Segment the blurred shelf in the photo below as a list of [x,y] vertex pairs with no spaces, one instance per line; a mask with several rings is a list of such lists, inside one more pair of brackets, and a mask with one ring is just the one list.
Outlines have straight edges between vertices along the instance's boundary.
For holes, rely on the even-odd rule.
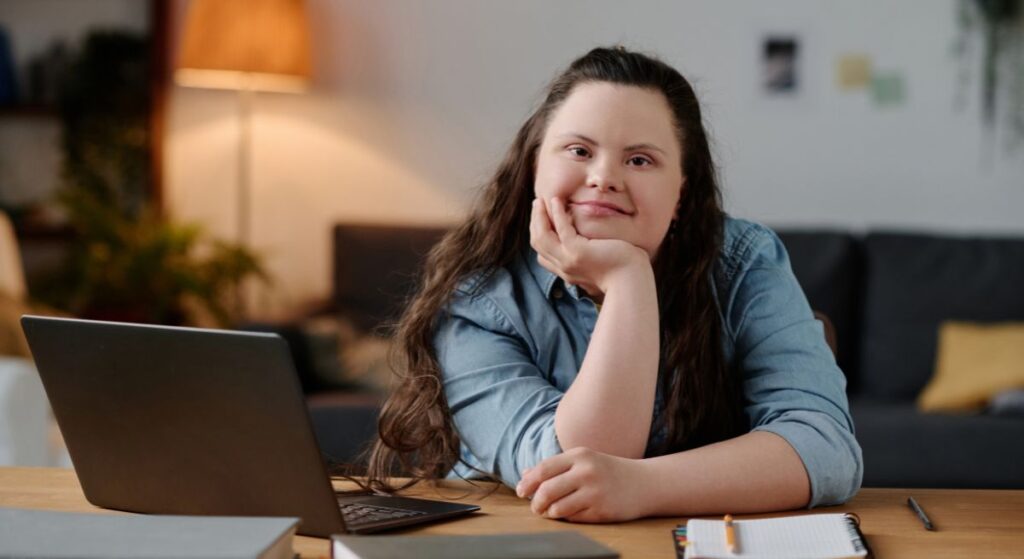
[[27,118],[58,118],[58,112],[56,107],[47,105],[12,104],[14,105],[0,105],[0,117]]

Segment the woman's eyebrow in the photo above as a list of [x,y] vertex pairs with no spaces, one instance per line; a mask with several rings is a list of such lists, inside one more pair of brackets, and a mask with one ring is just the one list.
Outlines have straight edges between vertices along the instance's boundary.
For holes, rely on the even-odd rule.
[[[653,144],[649,143],[640,143],[627,146],[622,151],[649,150],[656,151],[665,154],[665,151]],[[557,136],[560,138],[574,138],[579,139],[587,143],[597,146],[600,145],[596,141],[584,135],[576,133],[568,133]]]

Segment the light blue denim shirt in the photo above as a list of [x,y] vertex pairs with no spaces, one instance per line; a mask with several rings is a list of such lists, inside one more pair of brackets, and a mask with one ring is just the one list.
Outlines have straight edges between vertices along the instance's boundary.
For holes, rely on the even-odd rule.
[[[512,265],[498,270],[483,283],[473,278],[464,282],[438,320],[434,341],[448,403],[461,441],[461,457],[467,464],[500,477],[506,485],[515,486],[524,470],[562,451],[554,428],[555,410],[581,367],[599,312],[587,294],[540,266],[532,250]],[[741,373],[745,415],[752,431],[769,431],[783,437],[797,451],[810,477],[812,506],[842,503],[852,497],[860,487],[864,465],[845,396],[845,379],[825,341],[822,324],[816,320],[790,268],[788,256],[777,235],[762,225],[727,217],[721,254],[714,272],[713,290],[722,320],[725,358]],[[647,457],[666,433],[657,430],[653,416]],[[458,463],[450,476],[480,477],[470,468]],[[660,392],[656,396],[654,416],[665,406]]]

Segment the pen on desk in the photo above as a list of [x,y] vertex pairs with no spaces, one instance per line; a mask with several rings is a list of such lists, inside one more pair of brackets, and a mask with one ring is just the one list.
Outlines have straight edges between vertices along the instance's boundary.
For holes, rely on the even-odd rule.
[[730,515],[725,515],[724,520],[726,547],[730,553],[735,554],[739,552],[739,545],[736,536],[736,532],[732,516]]
[[908,497],[907,502],[908,506],[914,511],[922,522],[926,530],[933,531],[935,530],[934,526],[929,518],[913,497]]

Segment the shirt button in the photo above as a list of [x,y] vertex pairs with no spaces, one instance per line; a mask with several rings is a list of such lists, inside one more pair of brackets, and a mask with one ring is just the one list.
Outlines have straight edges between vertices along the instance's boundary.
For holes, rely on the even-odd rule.
[[562,288],[556,286],[556,287],[553,288],[552,294],[555,299],[560,299],[562,298],[564,293],[562,289]]

